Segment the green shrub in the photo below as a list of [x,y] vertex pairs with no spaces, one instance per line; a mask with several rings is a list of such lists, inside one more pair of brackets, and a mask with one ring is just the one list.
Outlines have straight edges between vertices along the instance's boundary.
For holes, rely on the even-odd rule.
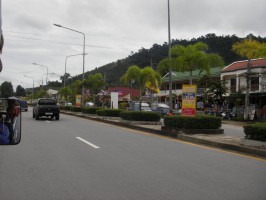
[[120,117],[125,120],[136,121],[159,121],[161,118],[160,114],[155,112],[151,112],[137,111],[123,111],[120,113]]
[[198,115],[194,117],[182,116],[166,116],[164,119],[164,123],[166,127],[178,128],[191,129],[219,129],[221,126],[221,118],[213,116],[207,115]]
[[266,141],[266,124],[265,122],[263,123],[257,123],[249,125],[244,126],[243,129],[244,127],[244,132],[246,136],[247,139],[262,141]]
[[71,106],[60,106],[60,109],[63,110],[68,110],[69,111]]
[[119,117],[120,113],[122,110],[120,109],[99,109],[101,110],[97,110],[96,113],[97,115],[102,116],[115,117]]
[[75,112],[81,112],[81,107],[79,107],[71,106],[70,109],[70,111]]
[[104,108],[94,107],[83,107],[82,109],[82,113],[89,114],[96,114],[96,111]]

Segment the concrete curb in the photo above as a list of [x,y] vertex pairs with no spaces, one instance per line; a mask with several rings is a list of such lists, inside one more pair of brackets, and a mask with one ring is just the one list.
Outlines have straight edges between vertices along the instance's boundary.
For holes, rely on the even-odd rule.
[[97,118],[84,114],[69,112],[61,111],[62,114],[65,114],[73,116],[79,117],[96,121],[105,123],[124,127],[136,130],[144,131],[155,134],[163,136],[170,137],[176,139],[193,143],[198,144],[209,146],[221,149],[228,150],[244,154],[248,154],[254,156],[265,158],[266,158],[266,150],[262,149],[245,146],[227,143],[208,140],[200,138],[197,138],[190,135],[183,134],[179,134],[174,132],[163,130],[158,130],[142,127],[129,124],[125,124],[125,123],[107,120],[105,119]]

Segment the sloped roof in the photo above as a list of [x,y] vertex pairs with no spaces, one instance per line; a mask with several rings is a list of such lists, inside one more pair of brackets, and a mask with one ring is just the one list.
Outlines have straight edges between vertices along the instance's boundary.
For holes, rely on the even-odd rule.
[[[174,71],[173,73],[172,71],[172,81],[180,81],[189,80],[190,76],[190,72],[189,71],[183,72],[178,72]],[[208,72],[199,70],[196,70],[192,71],[192,79],[198,79],[204,76],[205,75],[207,75],[207,73]],[[221,72],[221,68],[220,67],[210,68],[210,76],[213,77],[220,77]],[[163,82],[167,82],[169,79],[169,75],[163,78]]]
[[124,97],[129,94],[131,94],[132,97],[136,97],[140,96],[140,92],[139,89],[130,88],[126,87],[110,87],[109,89],[108,87],[108,92],[117,92],[119,93],[119,97]]
[[[222,71],[222,73],[224,72],[228,72],[240,70],[244,70],[247,69],[248,60],[244,60],[242,61],[238,61],[231,64],[225,67]],[[251,67],[254,68],[262,67],[266,67],[266,58],[262,58],[258,59],[252,59],[251,62]]]

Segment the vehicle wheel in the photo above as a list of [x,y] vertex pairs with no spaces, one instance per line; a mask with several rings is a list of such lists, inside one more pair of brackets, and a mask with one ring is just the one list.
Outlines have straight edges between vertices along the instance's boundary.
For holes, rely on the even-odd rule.
[[58,113],[55,117],[56,120],[59,120],[59,115]]
[[35,117],[37,121],[38,119],[39,121],[39,115],[37,113]]
[[33,118],[35,118],[35,115],[33,111]]

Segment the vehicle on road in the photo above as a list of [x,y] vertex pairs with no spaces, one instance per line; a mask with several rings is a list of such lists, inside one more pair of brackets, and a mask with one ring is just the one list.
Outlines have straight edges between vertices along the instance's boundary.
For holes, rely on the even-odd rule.
[[39,120],[39,118],[44,116],[47,117],[56,118],[54,119],[59,120],[60,112],[60,105],[59,107],[54,99],[44,98],[40,98],[42,99],[38,99],[33,105],[33,118],[36,118],[34,119]]
[[19,100],[20,104],[20,106],[21,112],[22,110],[27,112],[28,110],[28,105],[27,101],[23,100]]

